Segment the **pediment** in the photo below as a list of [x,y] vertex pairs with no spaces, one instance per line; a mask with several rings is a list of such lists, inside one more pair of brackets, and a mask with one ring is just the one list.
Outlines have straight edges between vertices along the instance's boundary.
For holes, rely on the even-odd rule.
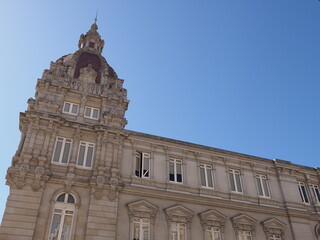
[[158,207],[149,202],[145,200],[138,200],[140,201],[133,202],[128,204],[129,211],[130,210],[132,210],[144,212],[153,212],[158,210]]
[[200,214],[199,214],[201,219],[205,220],[214,221],[221,221],[225,222],[226,218],[226,216],[215,210],[209,210],[204,212]]
[[256,225],[257,221],[257,220],[253,218],[246,214],[241,214],[239,215],[238,215],[232,218],[232,220],[234,223],[246,225]]
[[191,216],[193,215],[193,211],[189,210],[189,209],[181,205],[175,205],[175,206],[167,208],[166,210],[165,208],[165,213],[168,214],[176,216],[183,216],[188,217],[186,216]]
[[286,228],[286,224],[274,218],[272,218],[267,220],[266,220],[262,222],[262,226],[263,224],[264,228],[266,228],[271,229],[269,228],[278,229],[284,230]]

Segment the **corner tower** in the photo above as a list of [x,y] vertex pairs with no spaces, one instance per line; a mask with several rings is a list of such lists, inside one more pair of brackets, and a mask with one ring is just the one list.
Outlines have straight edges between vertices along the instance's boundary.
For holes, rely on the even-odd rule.
[[123,87],[123,82],[101,54],[104,46],[104,42],[98,32],[98,27],[95,22],[86,34],[81,34],[77,51],[71,54],[66,55],[51,63],[49,69],[45,70],[41,78],[37,81],[35,98],[28,99],[28,108],[26,112],[20,114],[20,122],[21,140],[6,177],[10,192],[0,230],[0,240],[19,239],[28,240],[95,239],[115,239],[118,194],[122,187],[119,171],[123,140],[127,137],[124,130],[126,124],[125,113],[128,106],[127,91]]

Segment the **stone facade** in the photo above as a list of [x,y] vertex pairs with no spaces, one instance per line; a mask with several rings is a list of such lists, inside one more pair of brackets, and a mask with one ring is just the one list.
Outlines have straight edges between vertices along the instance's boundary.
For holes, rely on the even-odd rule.
[[95,22],[86,34],[80,36],[78,51],[51,62],[50,67],[37,82],[35,99],[29,98],[27,111],[20,114],[21,140],[6,177],[10,192],[0,230],[0,240],[100,240],[104,239],[131,240],[200,240],[240,240],[244,239],[259,240],[283,240],[320,239],[320,170],[303,166],[280,160],[271,160],[131,131],[124,129],[127,122],[124,116],[129,103],[123,83],[101,54],[104,43],[97,31],[98,27]]

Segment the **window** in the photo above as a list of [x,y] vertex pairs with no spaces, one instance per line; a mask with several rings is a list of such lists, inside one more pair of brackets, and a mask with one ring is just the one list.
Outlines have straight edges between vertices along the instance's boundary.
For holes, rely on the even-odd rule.
[[69,157],[71,148],[72,140],[70,139],[59,137],[57,137],[54,152],[52,162],[57,163],[64,164],[68,164]]
[[232,191],[235,192],[241,193],[243,192],[242,187],[240,176],[240,171],[238,170],[229,170],[229,177],[231,188]]
[[136,155],[136,163],[135,174],[137,177],[144,178],[149,178],[150,174],[150,154],[146,153],[137,152]]
[[85,113],[84,116],[88,118],[94,119],[98,119],[99,117],[99,112],[100,110],[96,108],[88,107],[88,105],[85,109]]
[[182,183],[182,160],[176,159],[171,158],[169,161],[169,179],[170,181]]
[[135,202],[134,202],[127,205],[129,213],[130,223],[130,235],[129,239],[132,240],[153,240],[154,238],[153,230],[154,226],[154,220],[158,211],[158,207],[149,202],[145,200],[140,200]]
[[200,172],[201,186],[206,187],[214,188],[213,187],[213,181],[212,170],[212,166],[204,164],[200,164]]
[[249,231],[239,230],[239,240],[252,240],[252,236],[251,231]]
[[300,182],[298,182],[299,194],[300,192],[301,199],[303,203],[305,203],[309,204],[309,200],[308,197],[304,183]]
[[320,204],[320,195],[319,186],[311,184],[310,186],[311,192],[312,195],[316,204]]
[[268,186],[267,179],[265,175],[256,175],[256,180],[258,188],[258,192],[260,196],[266,197],[270,197],[269,187]]
[[172,240],[186,240],[186,225],[187,224],[183,223],[172,222],[171,228]]
[[206,240],[221,240],[220,229],[221,228],[215,227],[208,227],[210,226],[206,227]]
[[80,144],[78,156],[77,165],[83,167],[87,168],[91,168],[92,167],[92,163],[94,151],[94,144],[92,143],[85,142],[81,141]]
[[133,223],[133,236],[132,240],[149,240],[150,230],[150,221],[149,219],[139,218],[134,218]]
[[281,236],[279,235],[278,235],[272,234],[274,235],[270,235],[268,238],[268,240],[281,240]]
[[78,113],[79,106],[80,105],[69,102],[64,102],[63,111],[63,113],[65,113],[73,115],[77,115]]
[[185,240],[190,239],[190,233],[191,223],[192,217],[194,213],[192,211],[181,205],[175,205],[164,210],[166,217],[166,218],[168,225],[168,237],[165,239],[176,240]]
[[67,240],[71,239],[71,232],[75,207],[75,198],[70,194],[66,193],[62,193],[57,197],[56,202],[54,206],[53,214],[51,222],[51,226],[49,234],[49,240]]

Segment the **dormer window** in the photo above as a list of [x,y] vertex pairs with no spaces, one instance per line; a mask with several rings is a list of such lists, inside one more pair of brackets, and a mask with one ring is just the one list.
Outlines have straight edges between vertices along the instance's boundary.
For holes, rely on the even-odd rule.
[[89,42],[89,46],[90,48],[94,48],[95,46],[96,45],[92,42]]

